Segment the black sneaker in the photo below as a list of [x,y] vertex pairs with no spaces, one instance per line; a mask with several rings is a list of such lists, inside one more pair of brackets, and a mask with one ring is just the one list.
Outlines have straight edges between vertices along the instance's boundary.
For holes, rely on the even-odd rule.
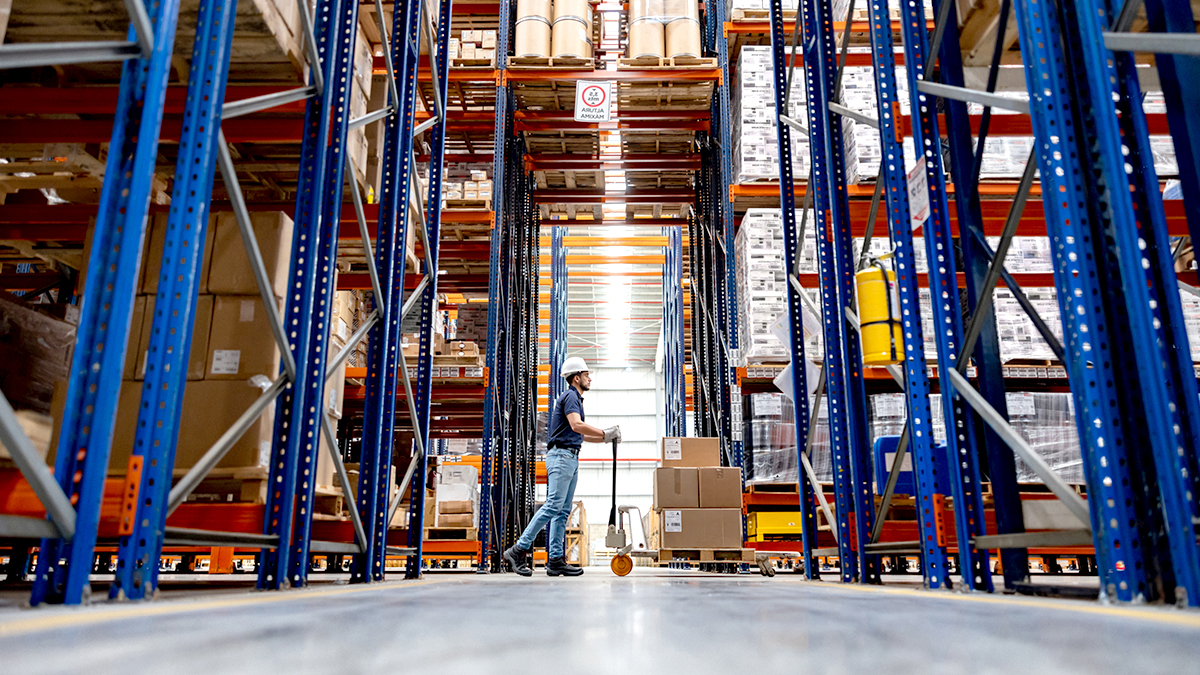
[[532,576],[532,569],[526,560],[526,558],[529,552],[518,548],[514,545],[503,552],[502,557],[510,566],[512,571],[522,576],[528,577]]
[[548,576],[581,576],[585,571],[580,567],[574,566],[567,563],[565,558],[558,558],[554,559],[548,559],[546,566],[546,572]]

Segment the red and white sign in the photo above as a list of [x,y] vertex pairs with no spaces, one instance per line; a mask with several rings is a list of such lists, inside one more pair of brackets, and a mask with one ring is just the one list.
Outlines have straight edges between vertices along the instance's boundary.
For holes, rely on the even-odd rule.
[[576,97],[574,109],[574,121],[589,122],[608,122],[611,118],[611,101],[612,83],[608,81],[579,81],[576,87]]

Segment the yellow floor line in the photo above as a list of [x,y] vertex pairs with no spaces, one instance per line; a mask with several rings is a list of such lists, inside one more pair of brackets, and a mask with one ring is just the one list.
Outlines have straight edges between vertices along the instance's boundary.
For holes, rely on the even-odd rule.
[[1165,607],[1157,608],[1138,608],[1127,606],[1103,605],[1096,602],[1060,600],[978,593],[964,593],[949,591],[936,591],[811,581],[804,579],[779,579],[786,583],[802,584],[814,588],[826,590],[897,595],[916,598],[960,601],[1046,609],[1152,621],[1200,629],[1200,614],[1193,610],[1178,610]]
[[[0,638],[29,632],[100,623],[116,620],[147,617],[300,600],[308,600],[368,592],[404,589],[457,580],[450,578],[443,578],[385,584],[368,584],[328,589],[311,589],[267,592],[191,602],[184,599],[162,601],[113,607],[112,605],[68,609],[60,608],[47,608],[54,613],[7,621],[0,620]],[[36,614],[39,610],[27,610]]]

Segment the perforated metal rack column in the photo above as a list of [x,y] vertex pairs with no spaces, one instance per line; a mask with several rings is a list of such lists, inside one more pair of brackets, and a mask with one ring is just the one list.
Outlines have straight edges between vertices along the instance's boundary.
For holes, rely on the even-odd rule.
[[550,406],[547,414],[552,414],[554,404],[565,389],[565,381],[562,376],[561,368],[563,360],[567,357],[567,331],[569,284],[565,259],[566,252],[564,244],[565,227],[558,226],[551,228],[551,260],[550,327],[549,376],[548,385]]
[[682,262],[682,233],[680,227],[668,226],[663,228],[667,241],[663,271],[663,312],[662,337],[663,363],[662,367],[665,391],[665,435],[674,437],[686,435],[686,387],[684,379],[683,287]]
[[[804,31],[804,57],[813,179],[812,189],[816,214],[817,240],[824,325],[824,364],[828,394],[830,437],[836,497],[840,574],[844,582],[878,583],[878,557],[865,553],[874,521],[874,503],[870,467],[870,443],[861,350],[858,339],[846,323],[845,311],[855,307],[854,284],[855,262],[850,230],[849,205],[844,166],[843,127],[841,118],[830,113],[829,102],[837,103],[836,83],[837,59],[830,6],[810,0],[801,3]],[[779,0],[772,0],[772,42],[782,44],[782,10]],[[779,100],[788,85],[781,68],[776,68],[776,95]],[[790,161],[790,147],[780,146],[781,167]],[[782,65],[782,52],[776,60]]]
[[285,300],[287,335],[296,370],[290,387],[283,392],[276,405],[275,436],[270,459],[263,534],[277,537],[278,547],[263,550],[258,569],[259,588],[278,588],[286,577],[294,587],[306,585],[317,455],[320,443],[325,369],[343,183],[344,158],[349,120],[349,72],[357,24],[357,1],[333,0],[319,5],[315,19],[319,61],[315,66],[326,85],[320,96],[309,99],[306,109],[300,168],[300,189],[297,196],[292,245],[293,258]]
[[424,2],[412,2],[394,13],[391,47],[397,90],[390,98],[394,111],[386,126],[384,136],[384,163],[382,172],[376,257],[382,297],[375,298],[376,311],[381,315],[380,325],[372,329],[369,345],[359,484],[359,508],[367,535],[365,550],[356,556],[352,572],[352,581],[361,582],[383,580],[386,549],[386,534],[391,514],[389,499],[394,487],[389,481],[394,445],[401,327],[402,323],[406,240],[414,190],[409,183],[417,178],[412,175],[413,123],[419,59],[420,17]]
[[899,109],[891,24],[886,4],[872,1],[868,3],[871,41],[877,97],[877,109],[883,172],[878,180],[884,180],[888,219],[904,337],[903,383],[907,407],[907,438],[912,455],[918,507],[916,511],[922,560],[922,574],[926,588],[948,587],[946,548],[938,536],[936,502],[939,498],[932,419],[929,396],[930,392],[920,309],[918,280],[913,239],[913,228],[907,186],[907,174],[897,115]]
[[116,598],[141,599],[156,590],[176,447],[199,283],[219,139],[220,124],[237,4],[236,0],[204,0],[199,9],[180,144],[157,293],[133,452],[126,480],[126,494],[133,496],[132,513],[122,513],[117,568],[109,596]]
[[510,51],[512,19],[516,5],[509,0],[500,0],[497,39],[497,66],[501,79],[497,82],[494,109],[493,224],[490,236],[488,310],[486,361],[489,375],[485,390],[483,426],[479,533],[481,544],[480,572],[490,569],[499,571],[499,496],[497,480],[500,476],[499,460],[502,456],[502,415],[507,409],[502,400],[505,394],[503,381],[506,365],[501,344],[502,337],[500,331],[507,310],[505,279],[500,268],[505,260],[504,241],[504,226],[508,179],[506,144],[512,126],[513,102],[510,86],[503,79],[507,57]]
[[179,8],[179,0],[163,0],[155,5],[147,27],[145,20],[129,30],[130,41],[141,39],[141,57],[124,62],[119,95],[88,271],[57,451],[55,475],[60,487],[77,510],[73,539],[42,539],[31,600],[34,605],[46,602],[78,604],[91,596],[89,584],[109,458],[144,233]]
[[975,549],[974,537],[986,535],[983,501],[973,416],[951,384],[949,371],[958,367],[963,333],[954,242],[950,226],[948,201],[936,107],[917,84],[924,79],[930,49],[923,6],[919,2],[902,5],[902,21],[906,66],[912,103],[912,136],[918,163],[923,160],[931,212],[924,225],[934,322],[942,400],[952,478],[959,557],[959,572],[970,589],[992,591],[992,583],[988,552]]

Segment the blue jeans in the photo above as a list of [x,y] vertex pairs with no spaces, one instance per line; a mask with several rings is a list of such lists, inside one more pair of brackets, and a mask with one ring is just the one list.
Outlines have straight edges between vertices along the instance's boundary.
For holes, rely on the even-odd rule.
[[572,451],[561,449],[548,450],[545,460],[547,472],[548,486],[546,501],[533,517],[517,542],[517,547],[523,550],[531,550],[537,534],[549,523],[550,527],[548,538],[548,557],[552,559],[565,557],[565,541],[566,527],[570,513],[578,477],[578,458]]

